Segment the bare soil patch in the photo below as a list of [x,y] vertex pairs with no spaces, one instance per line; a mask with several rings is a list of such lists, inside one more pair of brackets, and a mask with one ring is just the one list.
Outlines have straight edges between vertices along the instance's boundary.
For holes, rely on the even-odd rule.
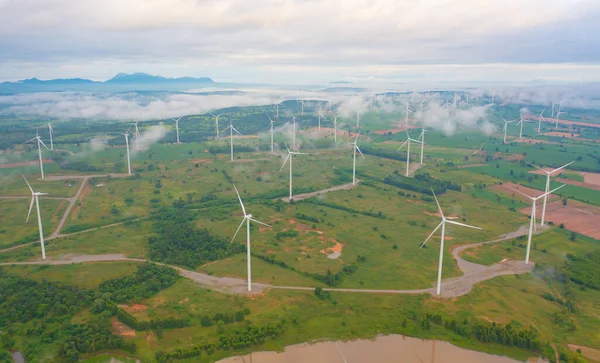
[[584,182],[587,183],[591,184],[600,185],[600,173],[584,172],[579,172],[579,174],[583,175],[584,179]]
[[396,127],[394,128],[382,130],[377,130],[372,132],[375,134],[382,135],[386,134],[390,132],[393,134],[400,132],[403,132],[411,128],[410,127],[409,125],[408,128],[405,124],[401,124],[399,123],[395,125]]
[[473,164],[459,165],[457,168],[461,169],[466,168],[473,167],[484,166],[487,164],[480,163],[478,164]]
[[[574,185],[590,189],[600,190],[600,173],[582,172],[577,172],[584,177],[584,182],[581,182],[563,178],[557,177],[554,179],[562,183]],[[535,170],[528,172],[532,174],[547,175],[541,170]],[[562,174],[558,174],[559,177]]]
[[[512,196],[516,200],[522,201],[527,203],[531,200],[513,190],[514,189],[531,196],[535,197],[544,193],[542,191],[535,189],[512,183],[504,183],[487,187],[495,191]],[[555,194],[550,195],[550,201],[553,198],[558,198]]]
[[140,304],[133,304],[132,306],[124,305],[119,305],[119,307],[126,311],[128,313],[135,313],[147,310],[148,308],[148,306]]
[[135,337],[137,332],[126,325],[118,321],[116,317],[111,318],[112,331],[113,333],[119,336],[124,336]]
[[600,361],[600,349],[588,347],[583,346],[574,344],[568,344],[567,346],[569,350],[576,352],[579,348],[581,351],[583,356],[586,358],[596,361]]
[[[591,206],[574,200],[569,200],[566,206],[562,205],[562,201],[548,202],[546,210],[546,220],[551,221],[557,225],[563,223],[566,229],[591,237],[596,239],[600,239],[600,226],[598,222],[600,219],[600,207]],[[531,208],[524,208],[519,211],[530,216]],[[539,208],[541,214],[541,208]]]
[[[0,164],[0,169],[5,168],[11,168],[16,167],[27,166],[38,165],[40,161],[35,161],[21,162],[4,164]],[[43,164],[50,164],[55,162],[51,159],[43,159]]]
[[[564,125],[574,125],[590,127],[596,128],[600,128],[600,123],[594,123],[578,121],[573,121],[560,119],[559,118],[558,123]],[[539,117],[535,115],[527,115],[523,118],[528,119],[535,120],[536,122],[539,121]],[[542,121],[547,123],[556,124],[556,119],[554,118],[546,118]]]
[[190,159],[189,162],[193,164],[211,164],[213,161],[213,159],[206,158],[203,158],[199,159]]
[[512,141],[517,142],[531,144],[542,144],[540,143],[547,144],[559,144],[556,142],[551,142],[553,141],[535,139],[527,138],[518,138]]
[[578,134],[567,132],[559,132],[555,131],[553,132],[549,132],[543,133],[543,135],[548,136],[559,137],[572,138],[576,138],[580,136],[580,134]]
[[90,184],[84,181],[83,181],[85,184],[80,195],[78,199],[75,203],[77,203],[74,209],[71,218],[71,220],[76,220],[79,215],[81,208],[86,205],[86,201],[85,200],[88,195],[92,192],[93,188]]

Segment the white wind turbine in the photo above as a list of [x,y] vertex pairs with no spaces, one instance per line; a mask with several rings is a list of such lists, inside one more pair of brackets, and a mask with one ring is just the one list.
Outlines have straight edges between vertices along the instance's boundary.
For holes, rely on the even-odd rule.
[[288,154],[288,155],[285,159],[280,170],[281,171],[285,165],[289,158],[289,179],[290,177],[289,184],[289,198],[290,202],[291,202],[293,198],[292,187],[293,182],[292,171],[292,163],[293,155],[308,155],[307,153],[303,153],[292,151],[284,144],[287,150]]
[[339,115],[334,115],[334,143],[337,143],[337,118],[341,116],[341,115],[337,114]]
[[356,112],[357,124],[357,128],[361,127],[359,126],[360,116],[360,111],[364,110],[363,108],[359,108]]
[[546,198],[550,194],[554,193],[557,190],[567,185],[565,183],[557,188],[549,192],[547,192],[537,197],[532,197],[520,191],[513,188],[509,188],[514,191],[529,198],[532,202],[532,210],[531,214],[527,246],[526,251],[526,255],[525,264],[529,264],[530,249],[532,236],[533,231],[535,227],[536,213],[536,204],[537,200],[543,197]]
[[523,126],[524,120],[522,113],[520,115],[520,121],[516,124],[519,126],[520,124],[520,130],[519,139],[522,139]]
[[566,164],[559,168],[555,169],[549,171],[533,164],[529,164],[532,166],[546,173],[547,178],[544,193],[545,191],[544,198],[542,211],[541,222],[541,226],[544,226],[546,206],[547,203],[548,195],[552,194],[548,192],[550,187],[550,179],[552,175],[553,174],[561,170],[574,163],[576,161],[573,161],[567,164]]
[[34,140],[38,141],[37,142],[38,150],[39,161],[40,167],[41,179],[44,179],[43,161],[42,159],[41,148],[42,146],[49,150],[45,144],[44,144],[39,135],[39,131],[40,130],[36,129],[36,137],[29,140],[24,143],[27,143]]
[[356,186],[356,152],[358,151],[363,158],[364,160],[365,158],[363,154],[357,144],[358,137],[360,136],[360,130],[359,130],[355,139],[353,143],[352,142],[353,152],[353,179],[352,184]]
[[440,227],[442,228],[441,232],[440,249],[438,269],[437,289],[436,290],[438,296],[441,292],[441,284],[442,268],[444,247],[445,229],[447,223],[470,228],[475,229],[481,230],[482,228],[469,225],[450,220],[445,217],[435,194],[432,189],[433,194],[442,220],[438,225],[433,231],[421,245],[421,249],[426,243]]
[[325,117],[322,112],[322,110],[321,106],[319,106],[318,117],[318,129],[320,132],[321,128],[321,117]]
[[135,136],[136,146],[136,150],[140,150],[139,144],[140,132],[139,134],[138,122],[140,122],[136,120],[134,123],[135,129]]
[[245,208],[238,191],[234,184],[233,184],[237,196],[240,202],[242,210],[244,215],[243,219],[235,233],[233,237],[231,242],[233,242],[239,231],[244,223],[246,221],[247,233],[247,267],[248,287],[248,291],[251,291],[251,259],[250,228],[250,221],[269,227],[272,227],[269,225],[252,218],[252,214],[247,214]]
[[295,148],[296,144],[296,119],[294,114],[292,112],[292,131],[293,145]]
[[274,140],[274,122],[268,114],[268,117],[270,121],[269,126],[270,126],[271,136],[271,153],[275,152],[274,151],[274,144],[273,146]]
[[219,138],[219,118],[224,114],[214,115],[216,114],[211,114],[214,118],[215,116],[216,132],[216,138]]
[[128,167],[128,175],[131,175],[131,165],[130,160],[129,141],[129,130],[127,130],[127,132],[123,134],[122,134],[125,138],[126,147],[126,151]]
[[410,112],[414,112],[415,111],[411,108],[409,103],[406,104],[405,115],[405,125],[408,126],[408,117]]
[[421,144],[420,165],[421,164],[423,164],[424,151],[424,147],[425,143],[424,144],[425,132],[426,132],[425,128],[423,128],[421,133],[419,137]]
[[173,118],[171,119],[175,121],[176,128],[177,144],[180,144],[179,131],[178,123],[179,121],[182,117],[178,117],[180,118]]
[[302,100],[300,100],[301,104],[301,116],[304,116],[304,101]]
[[230,131],[230,149],[231,161],[235,160],[234,159],[233,148],[233,132],[235,131],[237,134],[242,135],[239,131],[232,126],[231,115],[229,118],[229,126],[227,127],[223,130],[221,132],[225,131],[229,129]]
[[48,193],[35,192],[30,185],[25,177],[23,177],[27,184],[31,192],[32,196],[26,221],[27,224],[35,201],[36,206],[38,223],[38,227],[39,233],[42,252],[42,257],[45,261],[46,258],[43,232],[42,223],[39,204],[39,200],[38,196],[47,195]]
[[53,143],[53,129],[50,122],[49,121],[47,125],[48,127],[49,134],[51,146],[50,150],[54,150]]
[[564,113],[566,112],[557,111],[556,114],[556,124],[555,128],[558,128],[559,118],[560,114]]
[[538,127],[538,132],[541,132],[541,122],[545,120],[543,116],[544,110],[545,112],[545,107],[540,114],[539,116]]
[[514,120],[510,121],[508,121],[502,117],[502,119],[504,122],[504,144],[506,144],[507,143],[506,138],[507,138],[507,134],[508,124],[511,123],[515,122]]
[[551,111],[551,117],[554,117],[556,102],[552,102]]
[[408,177],[409,172],[410,158],[410,144],[412,140],[412,142],[421,143],[421,141],[412,139],[409,134],[407,129],[406,133],[407,135],[407,140],[403,143],[397,151],[398,151],[408,144],[407,152],[406,171],[406,176]]

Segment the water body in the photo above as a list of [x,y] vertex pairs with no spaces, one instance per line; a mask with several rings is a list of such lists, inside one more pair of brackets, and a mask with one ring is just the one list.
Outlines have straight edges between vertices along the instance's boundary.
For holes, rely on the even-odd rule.
[[13,361],[16,363],[25,363],[25,361],[24,357],[20,351],[19,351],[12,353]]
[[[457,363],[518,363],[521,362],[507,357],[488,354],[460,348],[444,341],[423,340],[399,335],[389,335],[387,336],[380,336],[373,340],[359,340],[348,342],[321,342],[314,344],[304,344],[289,346],[282,352],[257,352],[244,356],[233,357],[222,360],[216,363],[375,363]],[[538,362],[537,358],[527,362]]]

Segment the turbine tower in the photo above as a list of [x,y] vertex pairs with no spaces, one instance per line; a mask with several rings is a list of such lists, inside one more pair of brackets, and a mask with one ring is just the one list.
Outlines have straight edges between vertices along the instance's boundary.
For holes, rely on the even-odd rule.
[[574,163],[575,161],[569,162],[571,163],[566,164],[559,168],[555,169],[549,171],[533,164],[529,164],[532,166],[546,173],[547,178],[544,193],[545,191],[544,198],[542,211],[541,222],[541,226],[544,226],[545,218],[545,214],[548,195],[552,193],[548,193],[550,186],[550,177],[555,173],[561,170]]
[[560,114],[565,113],[566,112],[557,111],[556,114],[556,126],[554,127],[558,128],[559,118]]
[[176,128],[177,144],[180,144],[179,131],[178,123],[179,121],[182,117],[178,117],[180,118],[173,118],[171,119],[175,121]]
[[408,126],[408,119],[409,113],[415,111],[411,108],[410,107],[410,103],[411,102],[407,103],[405,113],[405,125]]
[[269,126],[270,126],[271,136],[271,153],[275,152],[274,151],[273,138],[274,140],[274,122],[268,114],[268,117],[270,121]]
[[360,127],[359,123],[360,119],[360,111],[364,110],[363,108],[359,108],[356,112],[357,124],[357,128],[359,128]]
[[504,122],[504,144],[506,144],[507,143],[506,138],[507,138],[507,134],[508,124],[511,123],[515,122],[514,120],[510,121],[508,121],[502,117],[502,119]]
[[320,132],[321,128],[321,117],[326,117],[322,114],[322,110],[321,106],[319,106],[318,117],[318,129]]
[[538,130],[536,131],[541,132],[541,122],[546,120],[545,119],[543,116],[543,114],[545,110],[545,107],[540,114],[539,117],[538,126]]
[[557,188],[549,192],[547,192],[537,197],[532,197],[520,191],[513,188],[509,188],[514,191],[528,198],[532,201],[532,209],[528,237],[528,241],[526,251],[526,255],[525,264],[529,264],[530,249],[533,230],[535,229],[536,209],[536,204],[537,200],[548,195],[567,185],[565,183]]
[[239,231],[244,223],[246,223],[247,233],[247,267],[248,287],[248,291],[251,291],[251,254],[250,231],[250,221],[269,227],[272,227],[269,225],[252,218],[252,214],[247,214],[245,208],[238,191],[234,184],[233,185],[240,203],[244,216],[242,221],[239,226],[234,235],[231,242],[233,242]]
[[421,143],[421,141],[412,139],[409,135],[408,130],[406,132],[407,136],[407,140],[403,143],[397,151],[398,151],[408,144],[407,152],[406,171],[406,176],[407,178],[409,173],[410,157],[410,142],[413,141],[411,142]]
[[51,146],[50,150],[54,150],[53,143],[53,129],[50,122],[49,121],[47,125],[48,127],[49,134]]
[[520,130],[519,139],[522,139],[523,125],[524,121],[523,116],[524,115],[520,114],[520,121],[516,124],[519,125],[520,125]]
[[129,141],[129,130],[127,130],[127,132],[123,134],[122,134],[125,138],[126,145],[126,149],[128,168],[128,175],[131,175],[131,165],[130,160]]
[[293,113],[292,114],[292,125],[293,131],[292,129],[293,143],[294,148],[296,145],[296,119]]
[[134,123],[135,129],[135,136],[136,146],[136,150],[140,150],[139,144],[140,132],[139,134],[138,122],[140,122],[136,120]]
[[231,116],[229,116],[229,126],[227,127],[223,130],[220,132],[226,131],[228,128],[230,131],[230,149],[231,161],[235,160],[234,159],[233,148],[233,132],[235,131],[237,134],[242,135],[239,131],[232,126]]
[[421,141],[421,149],[420,160],[420,164],[423,164],[424,151],[424,147],[425,143],[424,144],[425,132],[426,132],[425,128],[423,128],[421,133],[419,137],[419,138]]
[[42,253],[42,257],[45,261],[46,258],[44,242],[43,230],[41,217],[39,203],[39,196],[45,195],[49,194],[47,193],[35,192],[30,185],[24,175],[22,175],[28,186],[31,192],[32,196],[26,221],[27,224],[33,207],[34,201],[36,205],[38,224],[38,228]]
[[29,140],[24,143],[27,143],[35,140],[37,141],[38,151],[39,161],[40,167],[41,179],[44,179],[43,161],[42,159],[41,148],[42,146],[49,150],[45,144],[44,144],[39,135],[39,129],[36,129],[36,137]]
[[353,179],[352,184],[356,186],[356,152],[358,151],[363,158],[364,160],[365,158],[363,154],[357,144],[358,137],[360,136],[360,129],[359,131],[353,143],[352,142],[353,152]]
[[341,115],[337,114],[339,115],[334,115],[334,143],[337,143],[337,118],[341,116]]
[[440,252],[439,256],[438,273],[437,286],[436,290],[438,297],[441,292],[441,284],[442,268],[444,247],[444,243],[446,223],[452,224],[469,228],[481,230],[482,228],[469,225],[450,220],[445,217],[436,196],[432,188],[432,192],[436,202],[442,221],[438,225],[433,231],[421,245],[421,249],[426,243],[441,226]]
[[223,114],[216,115],[212,114],[211,114],[214,118],[215,116],[216,132],[216,138],[219,138],[219,119]]
[[281,171],[285,165],[289,158],[289,179],[290,177],[289,184],[289,198],[290,202],[291,202],[293,198],[292,187],[293,182],[292,171],[292,163],[293,155],[308,155],[307,153],[303,153],[292,151],[284,144],[287,150],[288,154],[288,155],[284,161],[280,170]]

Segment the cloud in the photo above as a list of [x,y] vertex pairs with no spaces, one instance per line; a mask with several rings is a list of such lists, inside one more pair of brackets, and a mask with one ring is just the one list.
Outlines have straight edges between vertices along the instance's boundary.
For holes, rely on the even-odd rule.
[[141,150],[147,149],[151,146],[159,141],[164,138],[167,133],[167,128],[162,124],[160,125],[153,125],[146,129],[141,131],[139,138],[134,138],[132,144],[136,146],[132,149],[134,157],[137,151],[138,151],[137,146]]
[[[144,71],[168,76],[207,75],[223,80],[265,80],[285,83],[291,80],[304,83],[315,80],[330,81],[332,77],[368,77],[391,71],[396,76],[421,78],[456,72],[448,65],[465,65],[467,70],[475,65],[565,63],[582,73],[580,65],[597,64],[600,60],[600,37],[589,36],[598,32],[599,2],[594,0],[541,0],[488,2],[483,6],[475,0],[383,0],[371,1],[357,0],[317,1],[295,0],[228,0],[223,2],[187,0],[24,0],[0,2],[0,79],[26,78],[33,76],[67,77],[76,76],[105,79],[121,71]],[[421,67],[417,73],[406,65],[437,65],[441,68]],[[484,77],[505,80],[501,74],[490,72]],[[520,70],[508,66],[503,72],[514,74]],[[540,67],[534,68],[534,73],[540,74]]]

